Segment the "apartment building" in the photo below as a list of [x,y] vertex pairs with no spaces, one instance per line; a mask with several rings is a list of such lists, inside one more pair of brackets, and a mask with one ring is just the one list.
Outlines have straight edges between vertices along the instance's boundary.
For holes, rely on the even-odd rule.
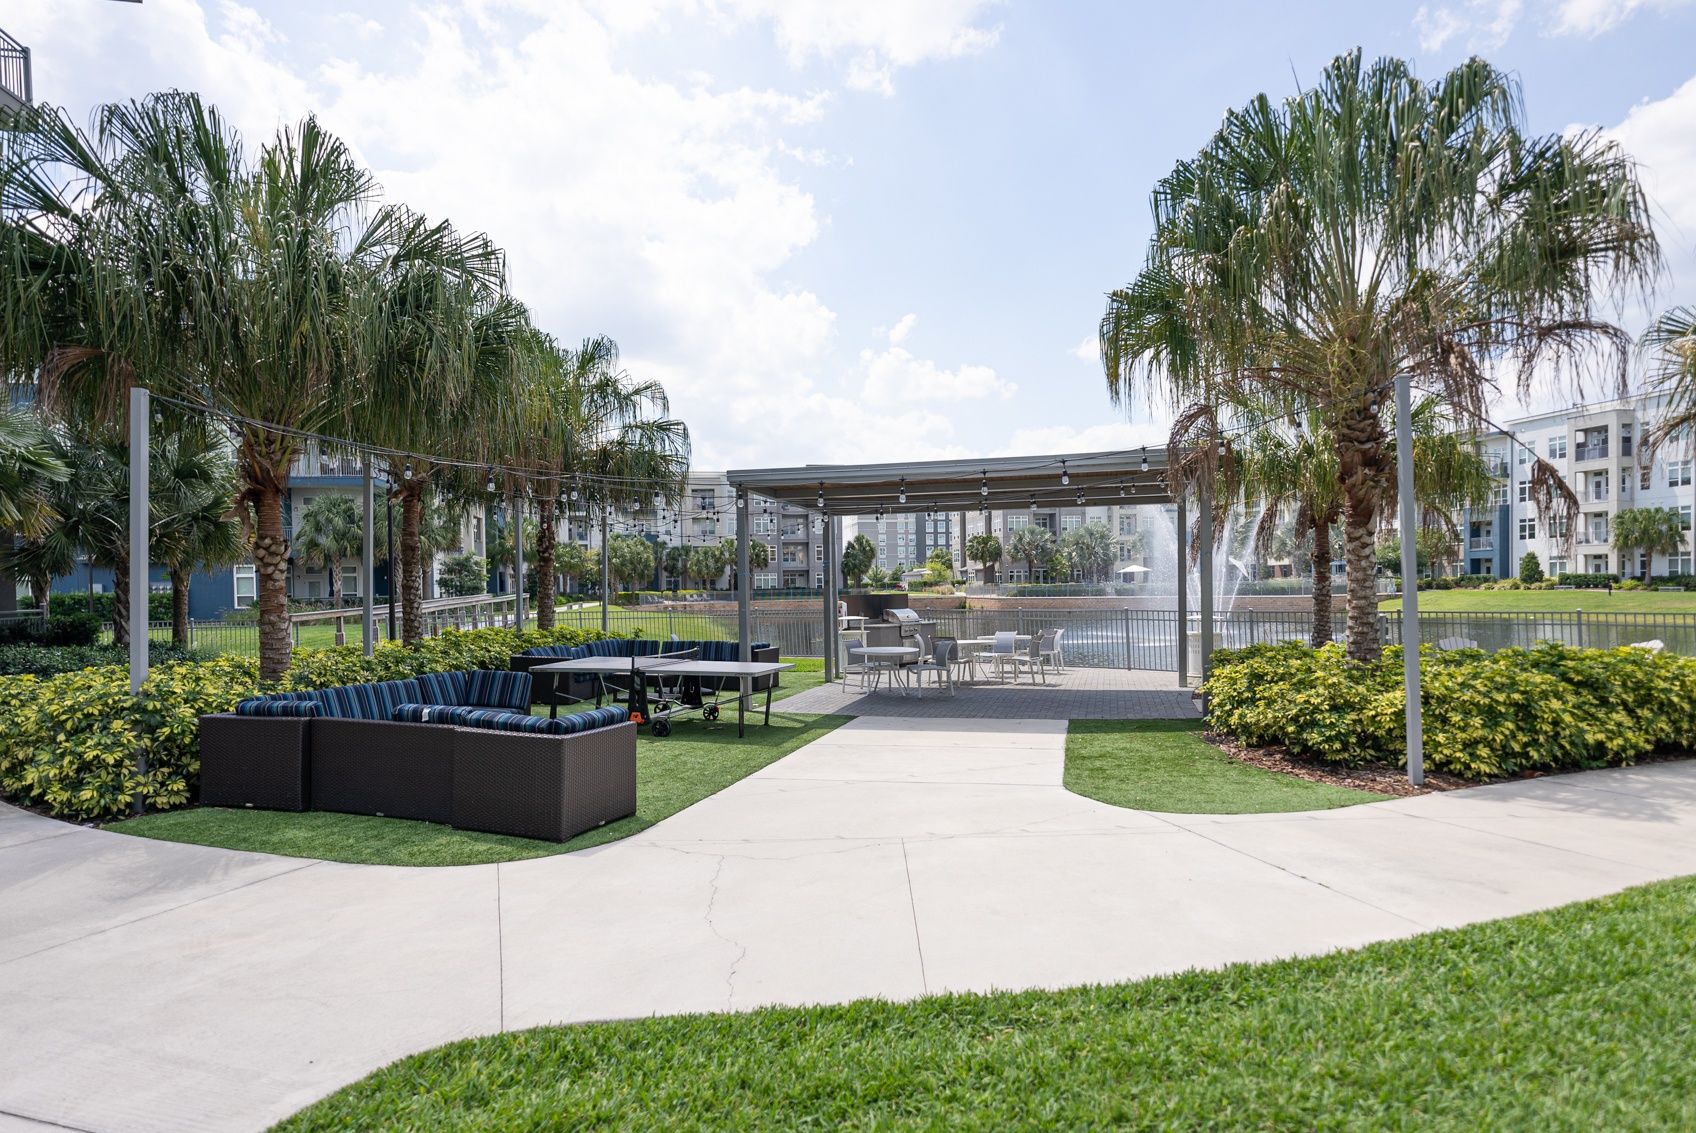
[[[1613,573],[1631,577],[1692,573],[1692,513],[1696,498],[1689,439],[1675,437],[1652,452],[1642,442],[1658,418],[1664,400],[1656,395],[1580,405],[1505,422],[1504,431],[1479,437],[1480,448],[1495,477],[1489,505],[1464,514],[1460,560],[1465,573],[1514,576],[1526,551],[1536,552],[1547,574],[1567,571]],[[1686,542],[1677,552],[1650,557],[1635,549],[1616,550],[1611,541],[1617,513],[1630,508],[1668,508],[1680,514]],[[1575,531],[1558,530],[1535,510],[1529,490],[1534,454],[1557,468],[1580,502]]]
[[886,573],[922,569],[933,551],[939,547],[949,552],[957,570],[961,567],[961,551],[954,536],[958,526],[958,513],[930,511],[882,515],[870,514],[845,517],[843,523],[843,544],[863,534],[878,548],[873,565]]

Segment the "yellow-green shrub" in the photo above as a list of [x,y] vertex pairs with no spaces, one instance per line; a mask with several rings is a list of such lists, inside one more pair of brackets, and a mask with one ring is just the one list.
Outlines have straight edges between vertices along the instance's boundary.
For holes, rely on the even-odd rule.
[[[50,677],[0,677],[0,795],[24,805],[39,806],[62,818],[105,821],[127,814],[138,791],[155,810],[189,803],[199,782],[198,717],[231,710],[238,701],[262,692],[254,659],[225,656],[211,661],[164,664],[153,669],[139,696],[130,695],[126,667],[102,666]],[[283,688],[304,689],[400,678],[426,672],[506,668],[511,654],[543,644],[575,644],[605,636],[596,630],[560,629],[519,633],[510,629],[449,630],[410,649],[397,643],[380,645],[368,659],[357,646],[297,651]],[[136,775],[137,752],[145,752],[149,770],[143,778]]]
[[[1689,747],[1696,732],[1696,659],[1632,648],[1582,649],[1545,642],[1531,649],[1436,651],[1427,646],[1420,654],[1426,766],[1471,778],[1489,778],[1531,770],[1561,770],[1628,764],[1651,752]],[[1400,649],[1387,649],[1382,661],[1370,664],[1351,663],[1337,646],[1316,650],[1292,645],[1216,652],[1216,669],[1208,685],[1210,726],[1254,745],[1281,744],[1296,754],[1340,763],[1405,762]]]

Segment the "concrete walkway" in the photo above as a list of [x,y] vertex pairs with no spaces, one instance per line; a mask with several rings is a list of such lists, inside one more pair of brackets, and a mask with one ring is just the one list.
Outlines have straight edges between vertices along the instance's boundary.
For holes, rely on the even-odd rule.
[[1042,721],[905,720],[863,717],[635,838],[578,854],[495,866],[421,870],[351,866],[213,850],[83,830],[0,807],[0,1132],[51,1127],[101,1131],[257,1129],[398,1056],[460,1037],[560,1021],[999,988],[1052,987],[1320,951],[1538,909],[1696,870],[1696,763],[1589,773],[1311,814],[1227,817],[1154,815],[1111,808],[1067,793],[1061,786],[1064,723]]

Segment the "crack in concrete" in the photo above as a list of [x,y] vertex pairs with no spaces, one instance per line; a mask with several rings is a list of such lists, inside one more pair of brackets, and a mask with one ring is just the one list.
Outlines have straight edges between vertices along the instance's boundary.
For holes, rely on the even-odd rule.
[[738,954],[731,963],[725,978],[727,996],[726,1009],[734,1009],[735,979],[738,968],[747,955],[747,947],[720,931],[713,918],[720,890],[719,881],[728,858],[724,855],[717,855],[718,863],[709,882],[709,899],[705,914],[705,923],[714,936],[738,950]]

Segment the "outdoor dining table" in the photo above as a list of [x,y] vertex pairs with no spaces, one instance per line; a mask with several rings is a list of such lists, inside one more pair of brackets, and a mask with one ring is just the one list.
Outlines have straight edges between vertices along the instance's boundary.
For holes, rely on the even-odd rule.
[[892,660],[896,662],[891,669],[891,687],[895,688],[899,681],[901,695],[907,695],[908,683],[899,663],[903,658],[919,658],[920,650],[915,646],[861,646],[849,646],[848,653],[870,659]]
[[[958,643],[963,657],[971,656],[973,669],[976,670],[978,663],[978,655],[994,646],[995,637],[991,635],[982,637],[959,639]],[[1027,649],[1032,638],[1031,634],[1014,634],[1015,650]]]

